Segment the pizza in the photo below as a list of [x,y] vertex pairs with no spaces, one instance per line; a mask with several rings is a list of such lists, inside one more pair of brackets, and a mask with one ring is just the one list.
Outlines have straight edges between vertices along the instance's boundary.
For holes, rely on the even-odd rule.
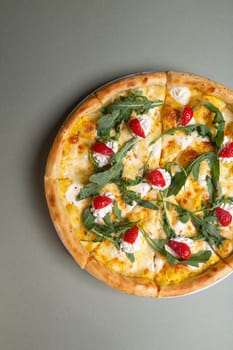
[[136,295],[162,298],[179,296],[197,291],[211,285],[232,273],[233,267],[233,91],[208,79],[188,73],[168,72],[155,72],[129,76],[110,83],[95,91],[79,104],[62,126],[53,144],[48,158],[45,175],[45,191],[50,214],[57,232],[64,245],[80,267],[110,286],[124,292]]

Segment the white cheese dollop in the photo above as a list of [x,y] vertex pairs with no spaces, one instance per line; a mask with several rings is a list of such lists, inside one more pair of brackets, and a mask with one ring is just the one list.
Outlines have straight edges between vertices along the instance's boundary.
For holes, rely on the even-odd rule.
[[145,134],[146,137],[150,131],[151,125],[152,122],[150,117],[145,114],[144,114],[140,116],[139,119],[141,126]]
[[160,169],[158,169],[160,173],[161,173],[165,181],[165,186],[163,187],[156,185],[151,184],[151,186],[153,189],[160,190],[164,190],[168,188],[170,186],[171,182],[171,177],[169,173],[169,172],[164,169],[158,168]]
[[178,86],[170,89],[170,93],[173,98],[179,103],[183,105],[189,104],[187,103],[189,102],[191,95],[191,93],[188,87],[182,86]]
[[[110,159],[110,156],[107,156],[99,153],[93,152],[93,157],[97,163],[99,167],[102,167],[108,164]],[[114,151],[115,154],[118,150],[118,143],[115,141],[110,141],[105,144]]]
[[103,192],[99,194],[101,195],[99,196],[105,196],[110,198],[111,200],[112,198],[112,203],[111,203],[103,208],[99,209],[95,209],[93,206],[92,209],[93,215],[96,217],[95,222],[98,223],[103,223],[103,218],[109,213],[111,213],[113,205],[113,202],[115,198],[113,194],[109,192]]
[[78,195],[81,188],[82,187],[78,184],[73,183],[73,184],[70,185],[65,194],[66,199],[69,203],[74,205],[78,207],[79,201],[76,200],[77,196]]
[[142,243],[143,236],[141,232],[139,231],[137,238],[133,244],[126,242],[123,239],[120,245],[121,252],[122,251],[126,253],[132,254],[136,251],[139,250]]
[[165,260],[161,259],[160,257],[156,256],[154,259],[154,269],[155,273],[159,273],[163,267],[165,263]]

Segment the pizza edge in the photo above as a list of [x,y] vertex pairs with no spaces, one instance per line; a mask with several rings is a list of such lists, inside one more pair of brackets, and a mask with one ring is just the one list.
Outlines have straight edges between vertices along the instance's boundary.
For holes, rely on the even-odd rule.
[[139,296],[152,297],[158,297],[158,287],[154,281],[136,277],[129,277],[112,271],[108,268],[102,263],[98,261],[95,257],[90,255],[86,264],[85,269],[92,275],[99,280],[110,286],[115,289],[119,290],[128,294],[131,294]]
[[230,266],[225,263],[221,260],[215,264],[205,271],[200,275],[195,276],[181,283],[172,285],[162,286],[159,287],[158,298],[175,297],[184,295],[197,292],[201,290],[205,289],[211,286],[226,277],[230,275],[233,271]]
[[167,78],[166,72],[153,72],[149,73],[136,74],[125,78],[120,78],[120,79],[112,83],[111,82],[102,88],[98,89],[95,93],[100,102],[104,105],[109,102],[112,97],[122,92],[127,90],[132,89],[154,85],[166,86]]
[[68,251],[79,265],[83,269],[87,263],[89,255],[89,251],[82,245],[77,237],[72,225],[70,221],[69,215],[66,213],[66,209],[61,200],[57,180],[45,177],[44,185],[45,187],[45,192],[49,210],[51,218],[55,227],[57,233],[59,237]]
[[223,98],[226,103],[231,104],[233,103],[233,91],[230,89],[210,79],[197,75],[190,73],[177,72],[173,71],[168,71],[167,74],[167,85],[168,87],[175,86],[187,86],[200,89],[201,90],[207,94],[209,94],[213,95],[217,97]]

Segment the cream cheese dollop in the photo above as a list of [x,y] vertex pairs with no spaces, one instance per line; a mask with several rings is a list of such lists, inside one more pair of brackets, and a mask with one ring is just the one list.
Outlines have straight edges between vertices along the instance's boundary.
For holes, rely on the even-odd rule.
[[66,199],[69,203],[74,205],[77,206],[78,206],[79,202],[80,201],[76,201],[78,200],[76,199],[78,195],[81,188],[82,187],[78,184],[73,183],[73,184],[70,185],[67,190],[65,194]]
[[178,86],[170,89],[170,94],[173,98],[174,99],[179,103],[183,105],[187,105],[190,99],[191,95],[190,89],[188,87],[184,86]]

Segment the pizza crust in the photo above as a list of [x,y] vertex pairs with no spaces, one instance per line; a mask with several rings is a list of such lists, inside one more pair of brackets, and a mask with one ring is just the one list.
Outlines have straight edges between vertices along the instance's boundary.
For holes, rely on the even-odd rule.
[[96,91],[96,95],[100,102],[104,105],[105,105],[110,102],[112,97],[125,91],[130,89],[134,89],[142,87],[145,87],[153,85],[158,85],[163,86],[165,87],[167,79],[166,78],[166,73],[164,72],[157,72],[155,73],[149,73],[134,75],[127,78],[120,79],[113,83],[109,83],[108,85],[101,89]]
[[94,256],[90,256],[86,265],[85,269],[95,277],[113,288],[129,294],[140,296],[153,297],[157,297],[158,289],[154,281],[147,280],[140,278],[134,277],[134,278],[121,275],[115,272],[113,272],[104,265],[96,260]]
[[232,90],[229,89],[224,86],[213,81],[209,79],[196,75],[190,73],[186,73],[170,71],[168,72],[167,73],[167,87],[169,88],[173,86],[186,86],[195,88],[199,89],[207,94],[210,94],[221,98],[225,100],[226,103],[232,104],[233,102],[233,94]]
[[158,298],[175,297],[184,295],[189,294],[193,292],[198,291],[210,286],[231,274],[233,272],[231,268],[226,264],[221,261],[215,265],[210,268],[200,275],[187,280],[179,284],[174,285],[162,286],[159,287]]
[[45,189],[46,197],[50,213],[51,218],[53,222],[57,233],[59,237],[68,251],[73,257],[75,261],[79,264],[81,268],[84,268],[87,262],[89,255],[88,251],[80,242],[77,236],[71,223],[65,207],[63,204],[57,182],[55,179],[45,177]]

